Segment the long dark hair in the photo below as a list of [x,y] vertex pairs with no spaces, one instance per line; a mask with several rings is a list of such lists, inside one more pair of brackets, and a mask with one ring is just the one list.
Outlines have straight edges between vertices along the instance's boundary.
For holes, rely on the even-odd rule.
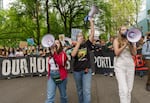
[[57,54],[58,54],[63,51],[63,47],[62,44],[60,40],[58,40],[60,44],[60,47],[59,48],[55,47],[58,48],[56,50]]

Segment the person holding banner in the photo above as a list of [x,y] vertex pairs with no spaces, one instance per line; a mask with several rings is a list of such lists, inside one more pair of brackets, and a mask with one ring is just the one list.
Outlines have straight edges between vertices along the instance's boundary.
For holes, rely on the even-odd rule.
[[90,27],[91,31],[90,32],[89,39],[86,41],[85,41],[82,33],[80,32],[77,36],[77,43],[74,48],[72,52],[71,51],[71,55],[74,59],[73,69],[73,73],[77,89],[79,103],[91,103],[91,84],[92,76],[92,72],[90,64],[90,52],[92,44],[94,40],[94,25],[93,20],[94,19],[90,18]]
[[149,91],[150,91],[150,32],[148,32],[147,35],[147,39],[145,43],[143,44],[142,49],[142,54],[144,57],[144,59],[145,63],[149,70],[148,71],[148,77],[146,85],[146,90]]
[[48,62],[48,75],[47,92],[47,98],[45,103],[54,103],[55,99],[56,89],[56,87],[58,87],[60,95],[60,103],[68,103],[68,99],[66,91],[67,81],[67,71],[66,67],[67,57],[66,53],[63,51],[63,47],[60,41],[59,40],[55,40],[55,42],[53,46],[51,46],[51,52]]
[[133,61],[132,55],[136,55],[136,45],[131,43],[130,44],[126,37],[127,27],[125,26],[121,26],[119,30],[119,32],[118,37],[114,40],[113,44],[115,56],[114,59],[114,69],[116,77],[118,84],[119,91],[120,103],[131,103],[131,94],[133,87],[135,71],[134,69],[135,69],[134,59]]

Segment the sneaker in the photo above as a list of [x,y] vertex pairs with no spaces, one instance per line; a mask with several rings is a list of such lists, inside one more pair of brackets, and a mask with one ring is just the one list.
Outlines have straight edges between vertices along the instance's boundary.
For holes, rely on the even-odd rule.
[[104,73],[104,76],[107,76],[108,74],[109,73]]
[[113,77],[113,73],[110,73],[109,76],[112,77]]
[[39,77],[43,76],[41,75],[43,74],[39,74]]
[[7,77],[8,80],[12,78],[11,77]]
[[92,75],[95,75],[95,72],[93,72]]

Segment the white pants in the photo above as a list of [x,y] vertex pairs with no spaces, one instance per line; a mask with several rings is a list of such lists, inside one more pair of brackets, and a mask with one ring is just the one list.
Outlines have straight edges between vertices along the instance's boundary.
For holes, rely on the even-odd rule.
[[120,67],[122,68],[118,67],[120,68],[115,68],[116,79],[117,79],[119,91],[120,103],[131,103],[131,92],[133,88],[134,76],[135,71],[134,70],[133,66],[127,66],[125,67]]

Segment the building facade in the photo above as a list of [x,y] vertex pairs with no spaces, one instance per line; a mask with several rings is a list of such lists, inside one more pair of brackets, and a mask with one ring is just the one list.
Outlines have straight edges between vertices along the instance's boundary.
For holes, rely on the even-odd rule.
[[138,26],[141,27],[141,30],[144,36],[146,32],[150,31],[150,0],[143,0],[142,3],[142,7],[140,13],[139,11],[138,22]]
[[0,9],[3,9],[3,0],[0,0]]

